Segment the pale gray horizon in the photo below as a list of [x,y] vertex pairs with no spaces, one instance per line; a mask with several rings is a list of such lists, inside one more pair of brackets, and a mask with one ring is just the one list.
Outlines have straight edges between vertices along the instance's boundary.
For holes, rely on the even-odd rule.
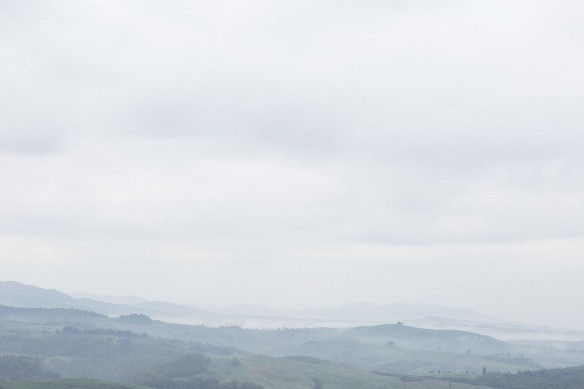
[[139,296],[150,299],[209,305],[251,304],[287,308],[332,306],[357,302],[434,304],[465,308],[524,322],[571,327],[584,326],[581,298],[584,262],[584,3],[576,1],[294,1],[48,1],[0,1],[0,278],[73,293]]

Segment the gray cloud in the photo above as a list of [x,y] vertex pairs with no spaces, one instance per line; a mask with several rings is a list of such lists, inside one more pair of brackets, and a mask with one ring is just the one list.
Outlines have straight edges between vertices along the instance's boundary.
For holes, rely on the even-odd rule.
[[[234,2],[81,2],[65,1],[0,2],[0,77],[3,87],[0,91],[0,232],[12,255],[35,262],[45,253],[75,263],[173,257],[177,264],[211,257],[217,266],[239,260],[254,266],[270,258],[284,267],[297,260],[308,265],[333,255],[342,263],[360,264],[358,250],[376,246],[381,253],[394,247],[408,247],[403,256],[418,264],[418,247],[477,247],[549,241],[582,241],[584,206],[582,103],[584,99],[582,5],[577,2],[451,2],[447,5],[424,1],[301,1],[288,4],[270,1]],[[6,274],[23,274],[17,265],[6,265]],[[39,244],[38,253],[22,248]],[[374,254],[368,260],[384,258],[384,254]]]

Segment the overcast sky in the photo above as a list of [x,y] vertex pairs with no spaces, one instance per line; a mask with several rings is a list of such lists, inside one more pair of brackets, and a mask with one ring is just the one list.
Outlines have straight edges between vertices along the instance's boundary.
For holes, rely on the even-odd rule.
[[257,304],[287,308],[331,306],[355,302],[413,302],[465,307],[511,319],[573,327],[584,325],[584,33],[584,3],[580,1],[383,1],[379,0],[215,1],[48,1],[0,0],[0,280],[14,280],[63,291],[142,296],[146,298],[200,304]]

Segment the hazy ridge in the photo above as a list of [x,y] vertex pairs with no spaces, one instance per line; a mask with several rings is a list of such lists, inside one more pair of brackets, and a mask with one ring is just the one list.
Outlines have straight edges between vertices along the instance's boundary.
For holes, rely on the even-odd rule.
[[[238,306],[231,315],[228,308],[209,311],[173,304],[133,299],[129,304],[117,304],[86,298],[74,298],[58,291],[39,288],[14,282],[1,282],[0,287],[0,353],[33,356],[42,360],[45,367],[63,377],[83,376],[97,379],[118,380],[154,384],[145,372],[162,363],[176,364],[183,355],[200,354],[210,361],[202,371],[193,375],[195,381],[234,378],[256,382],[266,386],[285,387],[280,378],[267,372],[282,369],[295,372],[297,379],[307,384],[311,375],[319,377],[338,377],[337,387],[343,387],[340,381],[353,379],[379,382],[379,388],[391,381],[391,387],[400,387],[395,380],[404,374],[425,382],[446,376],[470,379],[480,376],[484,367],[490,372],[513,372],[543,368],[567,367],[584,364],[584,342],[560,340],[564,333],[549,331],[559,337],[555,341],[535,340],[506,341],[484,334],[463,330],[468,325],[499,330],[505,327],[494,318],[471,311],[420,305],[399,304],[384,306],[365,304],[350,305],[332,309],[303,311],[295,320],[315,323],[323,319],[342,324],[335,327],[316,327],[304,326],[256,329],[234,325],[231,319],[275,320],[292,316],[293,312]],[[441,323],[445,327],[461,324],[461,328],[436,329],[415,327],[409,321],[385,324],[349,326],[351,315],[359,314],[369,321],[396,312],[406,317],[440,312],[447,318],[423,317],[411,321]],[[148,311],[160,315],[204,315],[210,322],[228,320],[217,326],[180,324],[163,321],[149,316]],[[511,325],[508,329],[525,336],[533,330]],[[236,357],[246,368],[234,368],[229,361]],[[161,371],[162,377],[172,381],[171,373]],[[371,381],[368,371],[381,373]],[[467,315],[465,319],[456,319],[456,314]]]

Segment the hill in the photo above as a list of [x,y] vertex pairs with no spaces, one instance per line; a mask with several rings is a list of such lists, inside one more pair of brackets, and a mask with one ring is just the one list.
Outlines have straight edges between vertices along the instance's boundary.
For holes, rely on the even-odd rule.
[[125,315],[133,313],[142,313],[151,316],[162,318],[183,318],[190,317],[205,318],[209,320],[218,320],[215,313],[163,302],[135,301],[129,304],[114,303],[87,298],[75,298],[56,290],[41,288],[12,281],[0,282],[0,305],[30,308],[57,308],[86,310],[112,316]]
[[65,380],[41,381],[6,382],[0,382],[0,389],[146,389],[146,387],[132,384],[114,383],[109,383],[104,381],[83,379],[69,379]]
[[136,297],[117,298],[113,296],[85,295],[81,298],[72,297],[59,291],[41,288],[12,281],[0,282],[0,305],[35,308],[73,308],[93,311],[113,316],[132,313],[142,313],[161,320],[191,324],[204,324],[212,326],[233,325],[250,328],[309,327],[349,327],[379,324],[400,321],[423,323],[427,326],[444,326],[456,321],[457,325],[473,325],[479,327],[481,323],[492,324],[495,318],[467,309],[460,309],[430,305],[412,304],[391,304],[383,305],[359,303],[324,309],[285,310],[243,305],[205,309],[158,301],[150,301]]
[[137,297],[124,297],[89,295],[74,297],[55,290],[41,288],[12,281],[0,282],[0,305],[35,308],[73,308],[92,311],[111,316],[127,315],[133,313],[141,313],[156,319],[169,322],[198,325],[203,324],[213,327],[228,326],[269,329],[311,327],[345,328],[376,325],[388,323],[404,322],[412,326],[433,329],[453,329],[484,334],[504,340],[554,340],[578,341],[584,338],[584,331],[552,328],[548,327],[533,327],[504,322],[500,319],[479,313],[473,310],[420,304],[387,304],[383,305],[359,303],[324,309],[292,310],[271,309],[266,307],[241,305],[203,309],[160,301],[150,301]]
[[[135,314],[112,318],[94,312],[71,309],[41,309],[0,307],[0,352],[31,355],[50,359],[53,366],[62,372],[80,370],[86,376],[109,379],[121,378],[121,371],[111,376],[98,375],[100,363],[111,372],[119,371],[110,366],[131,356],[125,363],[127,368],[149,363],[145,358],[150,352],[160,356],[169,355],[169,347],[173,347],[175,352],[204,352],[222,355],[248,352],[276,357],[302,355],[383,372],[413,374],[429,373],[433,371],[478,372],[486,365],[492,371],[512,372],[541,367],[535,360],[540,354],[553,355],[549,349],[530,349],[526,346],[510,344],[482,335],[461,331],[421,329],[397,324],[343,329],[320,328],[257,330],[229,327],[215,328],[174,324],[151,319],[144,315]],[[108,358],[84,365],[83,359],[65,363],[59,357],[84,357]],[[564,363],[577,364],[568,360]]]
[[[53,377],[85,377],[110,381],[130,382],[157,388],[194,388],[233,389],[332,387],[339,388],[446,388],[444,378],[455,379],[459,388],[480,384],[487,386],[505,382],[505,388],[528,381],[531,376],[521,373],[514,375],[504,373],[584,364],[584,342],[507,342],[477,333],[452,329],[442,330],[409,326],[402,323],[335,328],[299,328],[253,329],[230,326],[212,327],[170,323],[154,319],[139,311],[133,311],[113,317],[87,309],[78,309],[71,305],[112,307],[116,304],[75,299],[59,292],[15,283],[0,283],[1,294],[0,301],[33,305],[36,299],[45,304],[60,306],[56,308],[17,307],[0,305],[0,354],[5,365],[0,374],[5,379],[49,379]],[[139,306],[161,309],[174,309],[163,303],[139,302]],[[565,374],[577,379],[580,369]],[[0,388],[10,385],[18,389],[26,389],[4,381]],[[489,372],[498,373],[481,376],[485,366]],[[50,385],[67,385],[62,382],[50,381]],[[97,385],[94,381],[77,384]],[[31,388],[40,383],[28,382]]]

